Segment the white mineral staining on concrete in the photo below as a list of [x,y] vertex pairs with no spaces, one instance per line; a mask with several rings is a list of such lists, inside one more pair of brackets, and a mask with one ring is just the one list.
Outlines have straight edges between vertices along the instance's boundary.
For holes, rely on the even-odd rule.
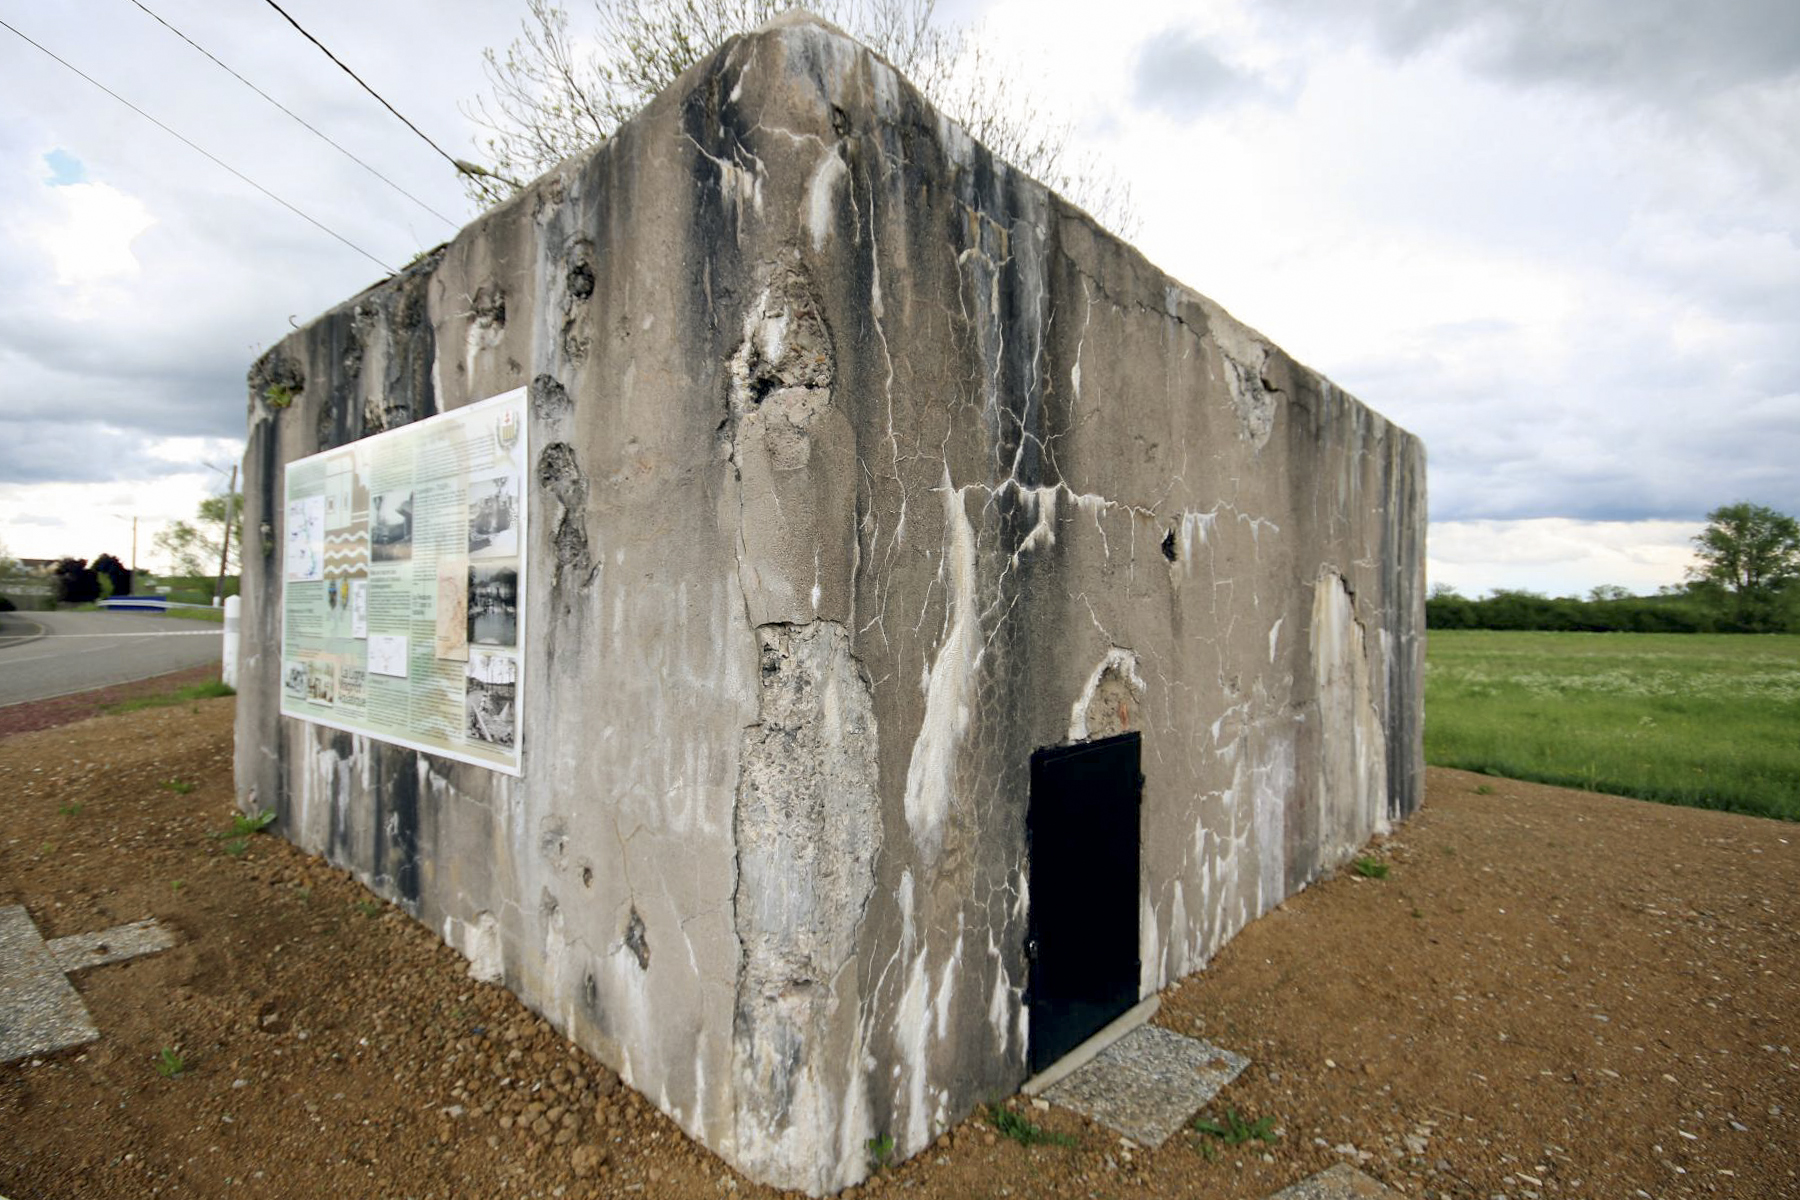
[[882,117],[891,119],[899,113],[900,101],[899,76],[888,64],[872,57],[865,56],[862,61],[867,64],[872,93],[877,111]]
[[1169,931],[1162,958],[1160,975],[1152,986],[1159,989],[1166,981],[1181,977],[1195,968],[1194,951],[1182,879],[1175,879],[1170,886],[1170,915],[1168,919]]
[[837,205],[838,193],[848,179],[848,170],[837,147],[833,147],[822,155],[812,173],[807,191],[805,221],[815,253],[822,250],[833,229]]
[[762,683],[757,723],[744,732],[736,820],[737,863],[736,926],[742,946],[733,1034],[734,1136],[738,1154],[761,1178],[815,1192],[841,1185],[835,1154],[841,1090],[834,1047],[854,1005],[852,966],[857,930],[874,884],[873,861],[881,845],[876,759],[877,732],[869,688],[851,652],[848,631],[831,621],[759,629]]
[[650,976],[621,938],[596,964],[596,984],[604,1002],[608,1034],[616,1040],[620,1061],[616,1069],[623,1081],[642,1090],[644,1078],[661,1077],[659,1055],[661,1040],[656,1035],[659,1029],[655,1000],[651,993]]
[[1163,966],[1160,944],[1159,922],[1150,889],[1142,888],[1140,892],[1138,940],[1140,972],[1139,999],[1159,989],[1161,983],[1160,976]]
[[499,922],[492,912],[483,911],[466,923],[448,915],[444,920],[443,938],[447,944],[459,950],[469,961],[468,973],[471,978],[486,983],[502,983],[504,979],[503,945]]
[[746,211],[760,218],[763,210],[762,188],[766,172],[762,160],[740,145],[734,146],[732,159],[722,158],[709,153],[690,137],[689,141],[699,153],[714,165],[719,173],[717,185],[726,209],[731,215],[736,236],[741,240],[743,236],[743,218]]
[[[937,127],[938,141],[946,157],[956,166],[965,168],[970,165],[977,145],[963,126],[942,113],[934,112]],[[994,165],[997,170],[1003,169],[1004,165],[997,160]]]
[[927,1053],[930,1034],[928,948],[921,947],[912,958],[907,971],[906,984],[894,1012],[894,1033],[899,1059],[894,1068],[897,1090],[895,1108],[901,1122],[897,1149],[910,1153],[923,1146],[930,1138],[929,1111],[926,1100],[926,1089],[929,1075]]
[[1205,512],[1182,512],[1176,530],[1177,566],[1189,573],[1194,572],[1195,555],[1197,548],[1204,546],[1215,523],[1217,515],[1216,510]]
[[891,1032],[899,1060],[893,1068],[894,1090],[891,1103],[896,1116],[896,1152],[903,1157],[922,1151],[949,1124],[948,1091],[932,1072],[931,1051],[934,1043],[945,1040],[954,1011],[956,973],[960,962],[963,941],[961,933],[943,960],[934,989],[931,974],[932,950],[927,942],[911,956],[904,988],[893,1011]]
[[290,837],[317,853],[328,850],[333,831],[347,831],[351,828],[354,792],[357,778],[356,760],[346,758],[338,753],[331,739],[310,748],[305,760],[310,769],[301,772],[296,809],[289,817]]
[[1295,751],[1293,739],[1267,732],[1257,743],[1252,771],[1252,790],[1258,861],[1256,913],[1260,914],[1286,896],[1286,811],[1295,783]]
[[1094,300],[1089,280],[1085,276],[1081,279],[1085,303],[1081,336],[1078,339],[1073,363],[1070,369],[1070,380],[1073,398],[1072,408],[1078,406],[1081,399],[1082,356],[1085,349],[1086,337],[1091,323]]
[[1009,1047],[1012,1016],[1015,1006],[1020,1004],[1021,990],[1012,986],[1006,962],[993,930],[988,930],[986,950],[993,974],[987,1009],[987,1018],[994,1035],[998,1055],[1005,1058]]
[[1028,516],[1034,517],[1034,525],[1020,542],[1011,558],[1015,567],[1022,555],[1035,551],[1047,550],[1055,545],[1059,486],[1029,487],[1012,483]]
[[933,862],[942,846],[943,824],[954,794],[958,753],[970,719],[977,673],[982,655],[982,636],[977,605],[976,537],[965,507],[964,492],[952,486],[947,467],[939,487],[944,507],[945,541],[939,575],[947,596],[945,608],[946,629],[924,681],[926,704],[924,717],[912,749],[904,796],[904,813],[923,862]]
[[1322,744],[1319,850],[1322,866],[1333,866],[1347,859],[1370,834],[1386,832],[1387,765],[1385,732],[1373,699],[1363,625],[1356,615],[1354,601],[1343,577],[1328,569],[1321,574],[1314,588],[1311,646]]
[[955,982],[959,966],[962,961],[965,935],[963,914],[958,912],[958,930],[956,939],[943,963],[936,995],[932,1004],[935,1021],[936,1037],[941,1041],[947,1036],[949,1019],[954,1010]]

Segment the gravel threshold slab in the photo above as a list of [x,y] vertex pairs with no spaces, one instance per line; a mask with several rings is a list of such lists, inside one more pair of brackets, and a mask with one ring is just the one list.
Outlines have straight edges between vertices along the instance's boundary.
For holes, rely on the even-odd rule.
[[1043,1093],[1043,1099],[1089,1117],[1144,1146],[1159,1147],[1249,1065],[1249,1059],[1200,1039],[1188,1037],[1157,1025],[1140,1026],[1100,1052],[1092,1061]]

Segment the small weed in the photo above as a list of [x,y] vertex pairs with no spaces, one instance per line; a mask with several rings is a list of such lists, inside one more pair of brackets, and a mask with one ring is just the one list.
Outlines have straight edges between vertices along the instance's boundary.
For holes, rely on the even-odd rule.
[[76,802],[61,805],[58,810],[60,815],[72,817],[80,815],[84,807],[82,803]]
[[183,795],[191,793],[197,787],[195,783],[177,778],[173,778],[159,782],[158,786],[167,791]]
[[179,1078],[188,1071],[189,1065],[185,1057],[172,1048],[165,1046],[153,1060],[155,1068],[162,1077],[170,1079]]
[[56,844],[52,841],[46,840],[40,844],[37,852],[39,856],[47,856],[55,852],[56,848]]
[[1274,1117],[1265,1116],[1252,1122],[1246,1121],[1234,1108],[1227,1108],[1224,1124],[1201,1117],[1194,1118],[1193,1129],[1220,1139],[1228,1146],[1237,1146],[1253,1140],[1259,1140],[1273,1145],[1278,1139],[1278,1135],[1273,1131]]
[[866,1147],[868,1154],[868,1164],[872,1172],[879,1173],[883,1171],[890,1165],[895,1145],[893,1137],[889,1134],[883,1134],[878,1137],[869,1138],[866,1142]]
[[1075,1144],[1074,1139],[1066,1135],[1045,1129],[1001,1103],[990,1103],[987,1107],[988,1120],[998,1132],[1023,1146],[1043,1144],[1062,1146],[1071,1146]]
[[292,404],[296,395],[293,389],[281,383],[271,383],[264,390],[264,399],[271,408],[278,409],[284,409]]
[[1491,785],[1483,783],[1475,787],[1474,794],[1485,796],[1494,794],[1494,789]]
[[365,917],[374,918],[380,915],[382,906],[379,902],[372,900],[362,900],[354,903],[353,907]]
[[170,885],[172,890],[178,893],[186,887],[186,881],[182,879],[174,879]]
[[276,816],[273,810],[260,811],[252,815],[234,813],[230,835],[236,837],[246,837],[261,831],[274,821]]
[[303,885],[297,885],[295,889],[297,895],[301,902],[305,903],[310,901],[312,893],[311,888]]
[[1211,1141],[1204,1140],[1199,1143],[1199,1150],[1203,1157],[1209,1162],[1217,1161],[1218,1156],[1218,1151],[1216,1145]]
[[225,850],[234,857],[240,857],[247,851],[249,839],[273,822],[276,815],[272,810],[249,815],[238,812],[233,814],[231,826],[227,829],[212,831],[207,835],[215,840],[226,839]]
[[1352,869],[1356,875],[1379,880],[1387,878],[1390,870],[1388,865],[1372,858],[1362,857],[1353,862]]
[[1414,919],[1422,919],[1424,915],[1420,909],[1416,907],[1411,909],[1410,916]]

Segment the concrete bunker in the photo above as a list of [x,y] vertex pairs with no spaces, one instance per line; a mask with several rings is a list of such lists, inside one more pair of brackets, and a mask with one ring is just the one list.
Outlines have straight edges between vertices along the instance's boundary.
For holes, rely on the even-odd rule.
[[[1027,851],[1035,773],[1096,768],[1142,784],[1104,801],[1129,886],[1101,916],[1113,1008],[1198,968],[1235,932],[1417,806],[1421,785],[1424,481],[1420,444],[1149,263],[936,113],[883,60],[824,24],[796,16],[726,44],[594,152],[568,161],[432,254],[284,338],[251,372],[245,521],[263,537],[246,564],[237,760],[241,803],[275,809],[280,831],[396,900],[738,1168],[761,1180],[822,1195],[863,1178],[872,1137],[913,1155],[987,1096],[1017,1089],[1048,1032],[1032,1005],[1032,923],[1066,922]],[[479,498],[518,496],[516,580],[489,572],[462,597],[512,632],[510,655],[467,637],[454,664],[506,769],[283,713],[285,603],[300,598],[285,557],[307,515],[283,481],[332,454],[512,395],[519,427]],[[461,619],[453,571],[406,612],[424,625],[387,666],[435,679]],[[298,673],[295,704],[378,686],[348,659]],[[423,547],[437,511],[418,489],[407,534]],[[350,529],[365,492],[343,486]]]

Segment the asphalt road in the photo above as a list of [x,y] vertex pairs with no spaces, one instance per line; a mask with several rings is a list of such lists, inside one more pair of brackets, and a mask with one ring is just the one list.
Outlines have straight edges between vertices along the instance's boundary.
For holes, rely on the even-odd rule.
[[98,612],[0,612],[0,707],[132,681],[222,660],[222,625],[144,613]]

